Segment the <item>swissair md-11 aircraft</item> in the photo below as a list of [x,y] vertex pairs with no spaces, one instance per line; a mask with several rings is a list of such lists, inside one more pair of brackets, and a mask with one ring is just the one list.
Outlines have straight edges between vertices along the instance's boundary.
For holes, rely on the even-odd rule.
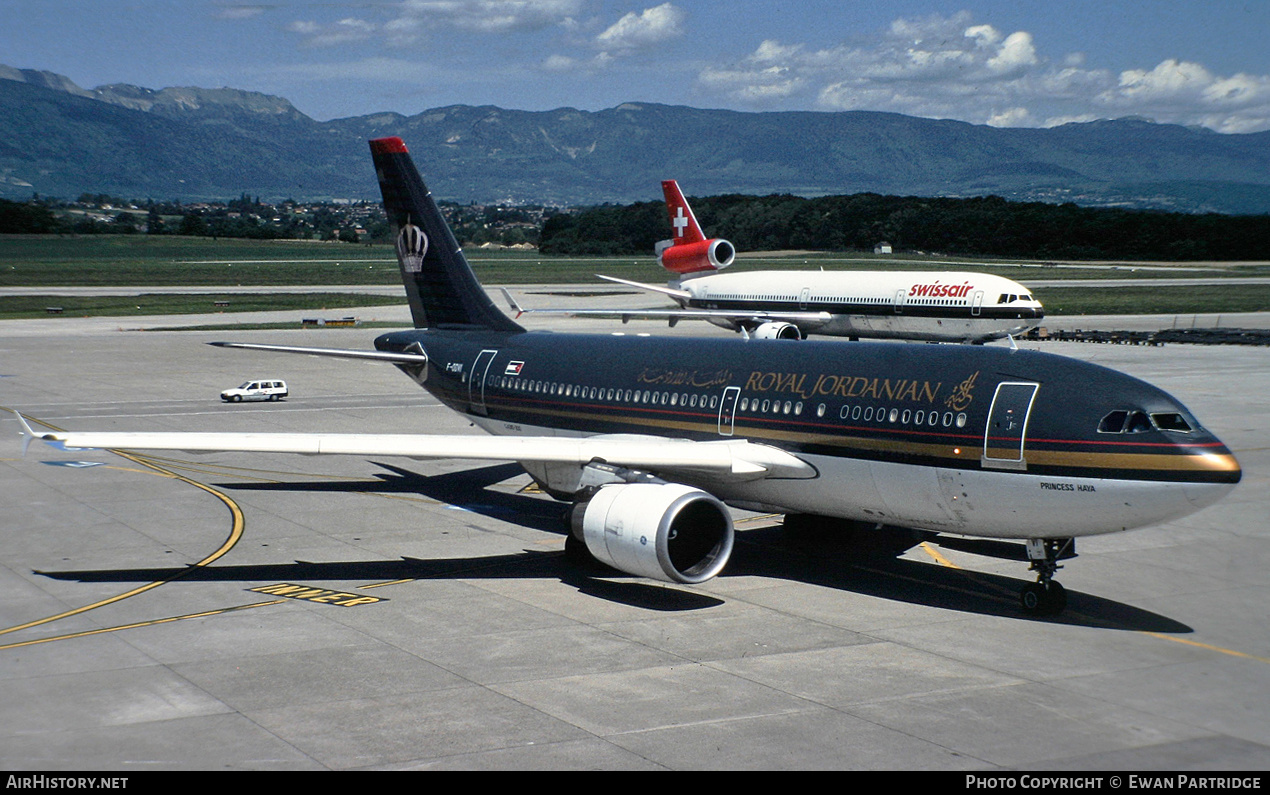
[[369,142],[416,328],[378,336],[373,351],[216,342],[233,347],[391,362],[438,400],[489,432],[490,436],[394,434],[114,432],[73,431],[25,434],[69,447],[281,452],[516,461],[551,495],[574,502],[566,553],[591,556],[628,574],[687,584],[703,583],[723,570],[733,546],[734,528],[728,506],[784,513],[787,520],[828,517],[978,537],[1024,539],[1037,579],[1020,594],[1024,610],[1040,614],[1062,611],[1067,598],[1054,577],[1060,555],[1075,537],[1128,530],[1185,516],[1220,499],[1242,478],[1232,452],[1171,395],[1140,380],[1097,365],[1048,354],[991,346],[945,346],[580,334],[526,331],[494,306],[476,279],[399,137]]
[[1040,324],[1044,309],[1027,288],[1012,280],[983,273],[927,271],[720,271],[735,263],[735,247],[722,238],[707,239],[675,180],[662,182],[673,238],[657,244],[658,264],[679,278],[664,287],[610,276],[600,278],[667,296],[680,305],[679,309],[607,310],[550,310],[513,308],[522,312],[547,312],[577,316],[664,319],[672,323],[694,318],[762,338],[798,339],[811,334],[846,337],[980,343],[1022,333]]

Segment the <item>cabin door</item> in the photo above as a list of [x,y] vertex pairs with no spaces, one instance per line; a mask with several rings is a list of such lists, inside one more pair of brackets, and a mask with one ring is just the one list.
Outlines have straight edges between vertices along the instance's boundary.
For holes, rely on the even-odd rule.
[[718,422],[718,433],[722,436],[733,436],[735,414],[741,387],[735,386],[729,386],[724,391],[720,407]]
[[983,291],[976,291],[972,297],[972,302],[971,313],[975,318],[980,316],[983,303],[984,294]]
[[469,382],[469,398],[470,410],[474,413],[482,415],[488,414],[485,402],[485,392],[486,376],[498,351],[486,349],[480,352],[474,361]]
[[1026,432],[1029,415],[1039,384],[1022,382],[1002,382],[998,386],[993,399],[985,432],[982,465],[986,467],[1008,469],[1026,469],[1026,462],[1024,457]]
[[906,287],[901,289],[897,290],[894,303],[894,310],[896,314],[902,314],[905,303],[907,292]]

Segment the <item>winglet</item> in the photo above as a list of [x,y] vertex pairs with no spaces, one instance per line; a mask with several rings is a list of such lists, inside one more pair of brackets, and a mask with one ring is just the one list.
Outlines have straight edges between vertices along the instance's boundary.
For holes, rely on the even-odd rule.
[[518,319],[524,314],[526,310],[518,304],[509,291],[504,287],[497,288],[502,292],[510,307],[515,314],[515,318]]
[[23,415],[18,410],[13,411],[21,427],[20,434],[23,438],[22,456],[25,456],[31,442],[37,438],[44,439],[46,435],[40,434],[33,430]]

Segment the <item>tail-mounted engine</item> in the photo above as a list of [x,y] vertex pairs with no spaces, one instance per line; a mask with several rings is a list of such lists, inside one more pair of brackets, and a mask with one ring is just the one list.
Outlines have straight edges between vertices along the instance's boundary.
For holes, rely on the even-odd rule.
[[598,560],[626,573],[668,582],[697,584],[716,576],[725,566],[733,548],[734,530],[730,513],[718,499],[701,490],[644,476],[642,482],[613,483],[599,487],[589,499],[575,504],[572,515],[572,531],[575,538],[584,541],[590,554]]
[[735,259],[735,248],[729,241],[717,238],[690,243],[673,244],[673,241],[661,241],[657,246],[658,263],[664,268],[675,273],[684,274],[723,269],[731,265]]

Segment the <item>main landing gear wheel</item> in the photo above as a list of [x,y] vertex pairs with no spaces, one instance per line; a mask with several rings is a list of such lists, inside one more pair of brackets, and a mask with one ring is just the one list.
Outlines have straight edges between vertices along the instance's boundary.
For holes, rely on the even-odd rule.
[[1057,615],[1065,609],[1067,602],[1065,590],[1062,585],[1051,578],[1060,567],[1056,561],[1074,546],[1074,539],[1027,539],[1026,546],[1028,557],[1031,562],[1030,570],[1038,572],[1038,582],[1025,585],[1020,594],[1020,604],[1026,614],[1038,616]]
[[1030,583],[1023,588],[1020,594],[1021,606],[1026,613],[1033,615],[1056,615],[1062,612],[1066,606],[1066,597],[1065,590],[1061,584],[1051,580],[1048,584],[1036,583]]

